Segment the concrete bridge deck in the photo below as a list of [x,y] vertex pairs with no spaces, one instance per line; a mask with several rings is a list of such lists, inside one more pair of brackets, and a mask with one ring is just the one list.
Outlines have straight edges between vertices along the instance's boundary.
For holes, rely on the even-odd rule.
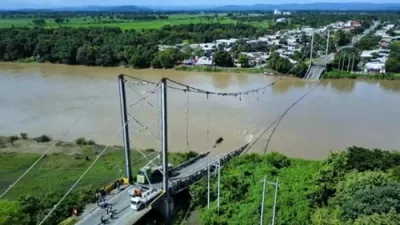
[[[139,211],[135,211],[130,208],[130,197],[128,192],[135,187],[133,185],[129,185],[123,190],[114,194],[114,195],[105,197],[110,205],[111,204],[114,211],[115,219],[109,219],[109,217],[106,213],[106,210],[101,208],[92,206],[91,210],[86,209],[80,220],[76,225],[93,225],[100,224],[100,219],[102,215],[108,220],[106,224],[109,225],[133,225],[143,217],[162,200],[165,193],[164,191],[145,208]],[[248,143],[221,157],[208,157],[207,153],[195,160],[176,168],[176,175],[169,178],[169,192],[171,196],[185,189],[202,178],[208,172],[208,163],[213,164],[220,160],[221,166],[232,158],[241,154],[249,144]],[[151,185],[162,190],[162,182],[155,183]],[[143,185],[148,187],[152,186],[150,185]],[[215,167],[211,168],[215,170]]]

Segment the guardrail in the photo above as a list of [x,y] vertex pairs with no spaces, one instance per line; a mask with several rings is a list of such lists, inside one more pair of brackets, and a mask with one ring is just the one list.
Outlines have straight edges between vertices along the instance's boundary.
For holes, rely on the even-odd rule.
[[[201,179],[204,175],[208,173],[208,165],[206,165],[206,166],[198,170],[192,174],[188,176],[182,178],[175,183],[169,187],[169,192],[172,194],[177,193],[191,185]],[[232,158],[237,156],[239,155],[248,147],[249,143],[247,143],[239,148],[214,161],[214,162],[219,161],[220,161],[221,166]],[[214,171],[217,167],[213,164],[211,165],[210,166],[210,172],[214,172]]]

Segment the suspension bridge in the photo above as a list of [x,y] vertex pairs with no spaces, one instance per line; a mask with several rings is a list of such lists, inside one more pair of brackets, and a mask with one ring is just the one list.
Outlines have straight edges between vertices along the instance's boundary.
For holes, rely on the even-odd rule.
[[[260,93],[264,93],[266,89],[271,88],[279,79],[261,87],[245,91],[233,92],[215,92],[197,88],[165,78],[157,82],[145,80],[126,75],[119,75],[118,80],[121,111],[121,119],[122,129],[118,131],[112,139],[116,138],[122,133],[123,138],[126,173],[126,184],[121,191],[114,190],[106,198],[108,203],[112,205],[116,218],[108,219],[107,224],[134,224],[154,209],[160,212],[168,219],[174,212],[173,198],[178,194],[211,173],[219,172],[221,167],[233,158],[250,150],[266,133],[270,129],[275,125],[264,151],[266,153],[271,138],[277,127],[285,115],[299,102],[320,85],[307,92],[286,109],[280,116],[256,136],[246,140],[222,156],[212,155],[210,151],[218,145],[217,141],[213,147],[209,142],[210,125],[207,120],[206,143],[206,148],[195,150],[199,152],[205,152],[177,166],[169,167],[168,155],[169,149],[167,99],[167,90],[179,91],[183,93],[194,93],[204,95],[207,99],[212,95],[237,98],[241,101],[242,97],[250,95],[257,96],[257,101]],[[162,181],[152,182],[145,184],[140,184],[134,181],[132,173],[131,151],[137,151],[142,155],[142,159],[147,160],[152,166],[157,167],[162,175]],[[131,209],[130,192],[137,187],[147,189],[153,188],[161,191],[157,196],[146,203],[146,207],[138,211]],[[48,213],[38,225],[44,224],[49,217],[82,180],[91,168],[99,161],[111,144],[111,142],[99,153],[95,159]],[[78,225],[99,224],[101,216],[107,216],[105,210],[98,207],[88,207],[79,218]],[[151,143],[155,143],[159,148],[153,153],[159,153],[155,156],[146,154],[131,140],[134,136],[143,133],[153,139]],[[155,121],[147,122],[141,121],[136,114],[145,103],[156,112],[158,117]],[[51,151],[52,146],[5,191],[0,197],[1,198],[11,189],[42,159]],[[189,120],[189,95],[187,95],[186,126],[186,151],[189,147],[188,134]],[[126,86],[140,97],[136,102],[128,102],[126,96]],[[153,85],[154,89],[139,92],[138,86],[146,86]],[[154,104],[148,99],[154,95],[160,104]],[[156,130],[157,134],[149,129],[159,123]],[[128,112],[134,106],[139,106],[136,112]],[[158,164],[153,162],[158,156],[160,160]],[[137,126],[132,134],[132,123]],[[126,84],[135,84],[134,88]],[[147,109],[144,114],[151,113]],[[181,135],[181,139],[185,139],[185,135]],[[209,110],[207,105],[207,119]],[[294,65],[290,72],[295,68]]]

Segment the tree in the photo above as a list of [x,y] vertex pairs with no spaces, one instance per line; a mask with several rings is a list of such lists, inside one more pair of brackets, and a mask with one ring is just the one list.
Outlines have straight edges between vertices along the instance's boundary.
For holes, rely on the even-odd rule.
[[356,47],[362,50],[370,50],[375,49],[378,45],[379,40],[381,40],[381,38],[380,36],[368,35],[363,37],[355,44],[355,48]]
[[233,59],[232,58],[228,52],[224,51],[218,51],[214,54],[213,58],[215,65],[223,67],[233,67],[234,65]]
[[145,60],[140,54],[136,53],[135,53],[131,58],[129,62],[132,67],[135,68],[146,68],[146,64]]
[[64,19],[59,17],[55,18],[54,17],[54,22],[58,24],[60,27],[60,23],[61,25],[64,21]]
[[394,41],[391,46],[391,52],[387,61],[386,62],[386,69],[388,72],[392,72],[399,73],[400,71],[400,41]]
[[339,31],[336,31],[334,35],[334,39],[335,43],[339,46],[343,46],[350,43],[351,41],[351,37],[349,33],[345,33],[345,32],[341,30],[337,30]]
[[249,63],[249,59],[247,55],[243,54],[242,54],[240,55],[239,56],[238,61],[241,66],[241,67],[246,68],[250,66]]
[[342,216],[345,219],[351,219],[355,220],[361,215],[368,215],[389,213],[390,210],[395,210],[398,214],[400,211],[400,184],[393,184],[382,187],[377,187],[370,189],[362,189],[358,191],[342,204],[343,213]]
[[27,215],[22,212],[22,208],[19,202],[15,201],[1,200],[0,203],[0,225],[21,224],[27,224],[28,221],[26,216]]
[[337,204],[338,204],[348,198],[349,198],[359,190],[365,190],[383,186],[388,185],[390,182],[389,176],[387,173],[376,171],[371,171],[361,172],[353,171],[346,175],[344,179],[339,182],[336,187],[336,194],[333,200]]
[[297,63],[293,72],[297,77],[302,78],[306,75],[308,68],[309,67],[305,64],[306,63],[302,61]]
[[379,214],[375,213],[376,214],[366,216],[362,216],[356,219],[353,225],[396,225],[400,224],[400,214],[397,213],[395,209],[391,209],[388,213],[383,214]]
[[160,63],[163,68],[173,68],[176,62],[181,61],[184,59],[184,55],[178,50],[173,48],[168,48],[170,49],[167,49],[158,53],[158,59]]
[[38,19],[35,19],[31,21],[37,26],[40,27],[44,27],[46,23],[46,20],[42,18]]
[[193,57],[193,53],[195,51],[189,46],[185,46],[183,49],[183,55],[185,59],[188,59]]

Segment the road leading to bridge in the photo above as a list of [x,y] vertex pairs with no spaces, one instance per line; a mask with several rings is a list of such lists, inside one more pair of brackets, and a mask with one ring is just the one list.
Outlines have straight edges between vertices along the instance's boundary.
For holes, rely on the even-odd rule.
[[[181,167],[175,171],[175,176],[170,177],[169,181],[170,193],[171,195],[175,194],[201,179],[202,176],[207,173],[208,161],[211,164],[221,160],[221,165],[234,157],[241,154],[250,143],[246,143],[246,144],[220,158],[218,157],[213,157],[206,155],[204,157],[200,157],[196,160],[185,166]],[[129,190],[133,189],[133,186],[128,186],[127,188],[113,196],[107,197],[108,202],[112,204],[116,219],[109,219],[106,225],[131,225],[136,223],[140,219],[147,214],[158,201],[163,198],[163,194],[159,196],[154,200],[145,208],[139,211],[135,211],[130,208],[130,197],[128,193]],[[100,224],[100,219],[102,214],[107,220],[106,209],[97,208],[90,212],[83,213],[81,220],[75,225],[91,225]],[[157,188],[162,189],[162,183],[151,184]]]
[[133,189],[133,186],[129,186],[122,191],[114,196],[111,196],[107,199],[109,204],[111,204],[115,215],[115,219],[110,219],[106,212],[106,209],[98,207],[94,210],[83,217],[76,225],[95,225],[100,224],[100,219],[102,215],[108,220],[107,224],[130,225],[134,224],[151,210],[151,206],[144,209],[140,211],[135,211],[130,208],[130,198],[128,192],[129,190]]

